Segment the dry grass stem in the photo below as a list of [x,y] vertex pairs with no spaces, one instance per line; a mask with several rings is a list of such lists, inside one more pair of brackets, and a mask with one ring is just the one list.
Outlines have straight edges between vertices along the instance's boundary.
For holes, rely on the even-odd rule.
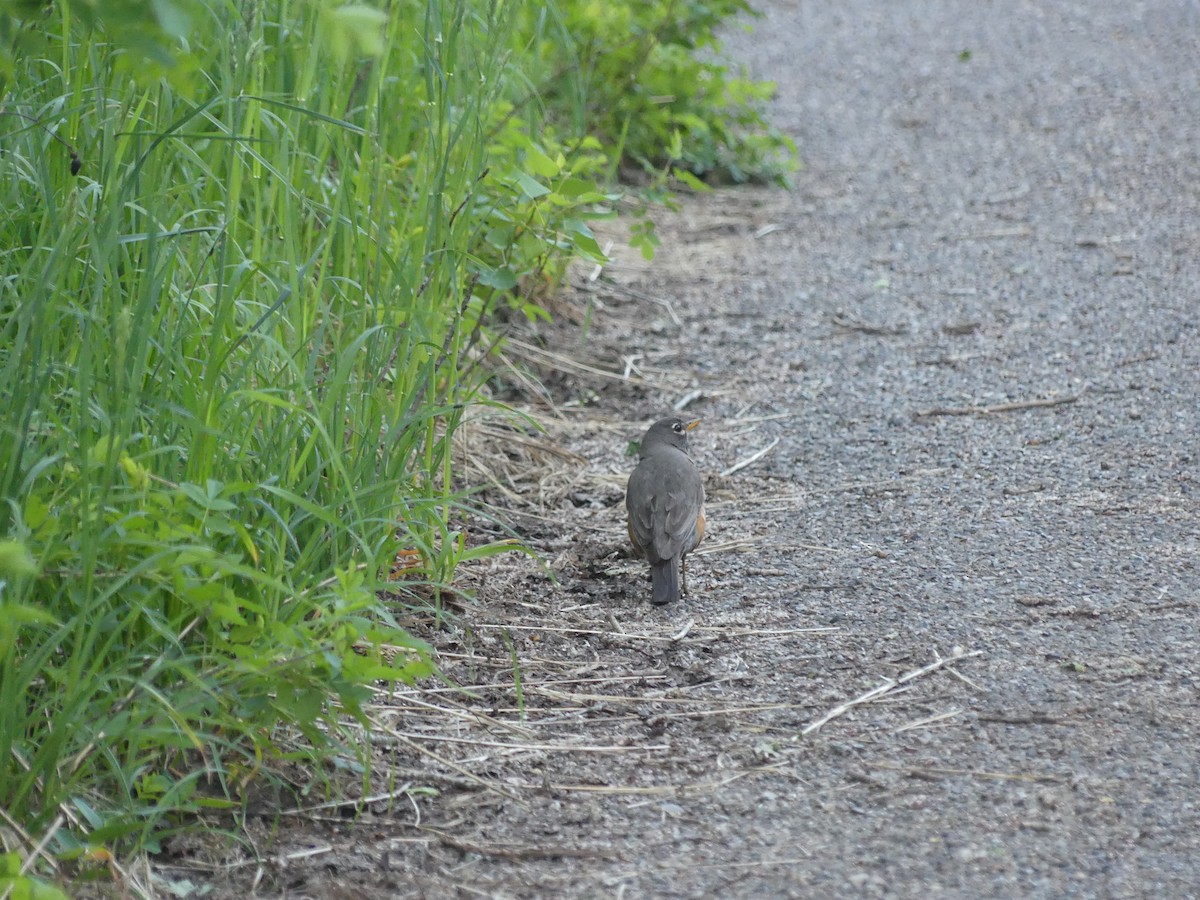
[[618,855],[604,851],[563,847],[541,847],[526,845],[486,845],[456,837],[444,831],[422,825],[421,830],[434,836],[440,842],[446,846],[465,852],[517,861],[540,859],[573,858],[619,859]]
[[893,729],[893,733],[901,733],[938,724],[962,714],[963,710],[956,708],[944,712],[931,715],[906,724]]
[[909,330],[907,325],[886,326],[868,323],[842,310],[837,310],[829,320],[836,326],[843,329],[873,336],[899,336],[907,334]]
[[710,396],[704,389],[695,389],[685,394],[677,401],[673,405],[673,410],[677,412],[683,410],[692,403],[699,399]]
[[932,766],[928,767],[875,762],[869,762],[865,764],[872,768],[897,772],[917,777],[944,776],[959,776],[994,780],[1015,781],[1050,784],[1060,784],[1063,780],[1056,776],[1043,774],[1007,773]]
[[768,453],[781,442],[781,438],[776,437],[768,444],[748,457],[731,466],[720,473],[722,477],[728,477],[748,467],[756,462]]
[[406,796],[412,787],[412,782],[408,781],[401,787],[395,790],[374,794],[364,797],[352,797],[309,806],[280,810],[278,815],[287,816],[309,816],[314,813],[328,810],[359,809],[375,804],[387,801],[391,801]]
[[713,792],[755,773],[749,770],[732,774],[722,779],[649,786],[625,785],[608,785],[565,783],[538,784],[528,783],[516,785],[523,789],[533,791],[556,791],[577,793],[643,796],[667,796],[694,795]]
[[1033,232],[1029,224],[1010,227],[1005,227],[951,236],[950,239],[956,241],[968,241],[1026,237],[1031,236]]
[[[652,302],[664,308],[676,327],[682,327],[683,323],[670,300],[637,289],[629,285],[613,281],[605,284],[606,289],[612,294],[646,302]],[[608,268],[627,269],[631,267],[616,264],[610,260]],[[635,271],[641,267],[634,267]]]
[[[454,761],[432,751],[415,741],[384,728],[382,732],[407,747],[412,751],[428,758],[440,765],[450,769],[469,781],[475,783],[478,787],[505,797],[524,806],[524,800],[519,796],[498,783],[475,774]],[[424,736],[422,740],[428,739]]]
[[545,753],[597,753],[620,754],[665,752],[670,750],[670,746],[665,744],[613,745],[559,744],[532,742],[518,744],[441,734],[421,733],[410,733],[390,730],[386,733],[392,737],[404,737],[414,740],[449,743],[498,749]]
[[985,415],[1040,408],[1047,408],[1073,404],[1081,398],[1077,395],[1073,395],[1059,398],[1036,399],[989,405],[974,405],[958,407],[936,407],[914,413],[914,418],[922,418],[938,416],[958,416]]
[[[46,831],[31,849],[27,857],[23,860],[19,869],[19,874],[24,875],[32,869],[39,857],[50,864],[52,870],[57,872],[59,868],[58,864],[51,854],[46,853],[46,848],[57,833],[62,827],[67,818],[60,812]],[[28,844],[32,843],[30,836],[16,825],[6,812],[4,818],[21,836],[22,840]],[[11,889],[11,885],[5,889],[3,897],[7,897]]]
[[621,373],[586,364],[568,356],[547,350],[513,337],[509,337],[506,342],[506,351],[537,365],[545,366],[562,372],[579,375],[587,375],[627,383],[641,384],[660,389],[666,389],[662,386],[640,378],[630,378]]
[[[421,700],[418,695],[431,693],[439,689],[418,688],[401,692],[393,689],[380,690],[379,695],[397,698],[402,698],[412,705],[438,715],[504,730],[528,739],[534,738],[532,732],[514,723],[496,718],[473,708],[468,708],[445,699],[446,706],[441,706]],[[386,706],[376,707],[375,712],[384,714],[397,711],[394,705],[390,704]],[[451,689],[460,694],[463,689]]]
[[782,859],[772,859],[736,862],[703,864],[685,863],[669,863],[662,866],[663,868],[684,869],[714,870],[729,869],[753,869],[763,867],[771,867],[801,865],[811,865],[811,852],[802,858]]
[[897,692],[901,686],[961,660],[981,655],[982,651],[959,651],[948,657],[939,657],[933,662],[923,667],[908,672],[896,679],[888,679],[867,692],[832,709],[821,717],[805,726],[801,731],[801,735],[808,735],[818,730],[830,721],[844,714],[857,706],[879,700],[886,695]]
[[754,549],[756,545],[764,541],[766,537],[754,537],[749,536],[719,543],[711,543],[703,544],[690,554],[696,556],[708,556],[731,552],[745,551]]
[[793,418],[796,414],[788,410],[777,413],[749,416],[741,416],[734,418],[723,420],[723,424],[727,426],[737,425],[754,424],[766,422],[777,421]]

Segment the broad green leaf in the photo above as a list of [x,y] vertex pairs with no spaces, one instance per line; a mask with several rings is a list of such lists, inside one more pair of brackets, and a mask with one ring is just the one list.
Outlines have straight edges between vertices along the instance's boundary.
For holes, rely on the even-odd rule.
[[489,269],[479,271],[479,283],[500,290],[510,290],[519,282],[516,275],[510,268]]
[[557,162],[553,160],[538,148],[530,145],[526,152],[526,162],[534,174],[548,179],[553,178],[559,174],[565,161],[560,153]]
[[535,199],[546,196],[551,190],[524,172],[518,171],[513,175],[517,185],[526,199]]

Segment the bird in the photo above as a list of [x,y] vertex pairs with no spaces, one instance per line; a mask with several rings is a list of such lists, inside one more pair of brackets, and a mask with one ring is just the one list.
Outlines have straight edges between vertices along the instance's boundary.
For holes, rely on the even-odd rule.
[[653,604],[665,604],[679,600],[681,574],[686,594],[685,558],[702,540],[705,528],[705,493],[701,474],[687,453],[689,432],[701,423],[699,419],[687,423],[677,417],[668,417],[655,422],[647,431],[640,444],[639,461],[629,479],[626,495],[629,537],[637,554],[649,561]]

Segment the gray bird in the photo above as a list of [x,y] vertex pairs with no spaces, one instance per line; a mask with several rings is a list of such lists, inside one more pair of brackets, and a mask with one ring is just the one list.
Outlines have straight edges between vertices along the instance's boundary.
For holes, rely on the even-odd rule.
[[679,600],[681,573],[686,593],[685,556],[702,541],[705,529],[704,488],[700,473],[688,455],[688,433],[700,423],[699,419],[686,423],[677,416],[656,421],[647,431],[640,445],[639,462],[629,479],[626,495],[629,537],[637,554],[649,561],[652,586],[652,602],[659,605]]

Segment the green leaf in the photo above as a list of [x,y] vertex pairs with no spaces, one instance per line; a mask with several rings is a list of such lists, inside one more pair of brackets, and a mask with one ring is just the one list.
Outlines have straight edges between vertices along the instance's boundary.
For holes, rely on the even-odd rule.
[[613,200],[615,196],[602,193],[594,182],[578,177],[568,177],[556,185],[556,191],[565,197],[580,203],[599,203]]
[[49,519],[50,507],[46,502],[36,495],[30,494],[26,500],[23,513],[26,526],[35,532]]
[[18,875],[12,876],[0,876],[0,895],[13,900],[68,900],[67,895],[57,888],[31,877]]
[[196,799],[196,805],[201,808],[205,808],[219,810],[228,810],[240,808],[241,803],[235,800],[231,800],[218,797],[207,797],[201,796]]
[[585,256],[597,262],[607,262],[608,258],[585,223],[581,221],[573,221],[568,224],[568,228],[574,248]]
[[484,239],[488,244],[497,249],[503,251],[508,249],[513,243],[516,227],[511,223],[505,223],[489,229],[484,235]]
[[566,160],[559,154],[557,163],[539,149],[531,144],[526,151],[526,163],[535,174],[544,178],[553,178],[559,174]]
[[674,167],[672,170],[672,176],[697,193],[707,193],[712,191],[711,187],[693,174],[680,167]]
[[531,323],[540,321],[549,322],[552,318],[547,310],[536,303],[530,302],[521,304],[520,308],[527,320]]
[[192,483],[181,483],[180,488],[185,495],[203,509],[214,512],[229,512],[237,509],[237,505],[219,496],[222,486],[219,482],[208,480],[205,490]]
[[13,580],[36,575],[38,571],[37,565],[30,551],[22,542],[15,540],[0,541],[0,580]]
[[550,193],[550,189],[545,186],[524,172],[517,171],[514,176],[517,187],[521,190],[523,197],[530,200],[536,199],[544,196]]
[[479,283],[498,290],[510,290],[517,285],[518,281],[517,275],[510,269],[506,267],[497,269],[487,268],[479,271]]
[[386,13],[368,6],[359,4],[348,4],[332,11],[330,15],[330,33],[326,36],[336,54],[344,56],[355,50],[367,56],[379,56],[384,50],[384,29],[387,23]]

